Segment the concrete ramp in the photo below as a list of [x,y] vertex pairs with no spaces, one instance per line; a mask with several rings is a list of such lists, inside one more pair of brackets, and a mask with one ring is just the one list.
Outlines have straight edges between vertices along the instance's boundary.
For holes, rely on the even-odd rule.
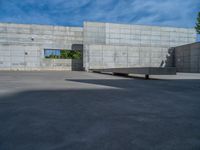
[[145,78],[148,79],[149,77],[149,75],[176,75],[176,67],[168,67],[164,68],[158,67],[137,67],[135,68],[114,68],[98,69],[91,69],[89,70],[93,72],[104,73],[108,73],[117,74],[126,75],[128,76],[130,74],[141,74],[145,75]]

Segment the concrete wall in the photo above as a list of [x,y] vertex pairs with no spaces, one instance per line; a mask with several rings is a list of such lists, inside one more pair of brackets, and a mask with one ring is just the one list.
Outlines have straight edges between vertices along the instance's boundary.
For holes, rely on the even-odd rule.
[[175,52],[175,62],[177,69],[178,72],[182,72],[199,73],[200,71],[200,42],[196,42],[198,43],[186,44],[188,45],[179,46],[174,48]]
[[43,70],[66,70],[71,71],[72,69],[72,60],[70,59],[43,59],[43,62],[40,67],[42,71]]
[[168,48],[186,44],[196,42],[196,34],[194,29],[150,26],[136,25],[127,25],[107,23],[84,22],[84,28],[76,27],[45,26],[43,25],[34,25],[12,24],[0,23],[0,70],[75,70],[81,67],[82,60],[50,60],[44,58],[44,49],[82,49],[82,45],[84,45],[83,52],[83,56],[84,66],[86,70],[91,69],[108,68],[131,67],[165,67],[173,65],[173,51]]
[[71,60],[48,60],[44,58],[44,49],[73,49],[73,45],[83,44],[83,29],[78,27],[68,27],[54,26],[34,25],[12,24],[0,23],[0,70],[61,70],[71,70]]
[[194,29],[177,28],[167,27],[150,26],[136,25],[127,25],[107,23],[85,22],[84,25],[84,66],[86,70],[91,69],[108,68],[131,67],[164,67],[173,65],[173,57],[170,48],[176,46],[194,42],[196,41],[196,34]]

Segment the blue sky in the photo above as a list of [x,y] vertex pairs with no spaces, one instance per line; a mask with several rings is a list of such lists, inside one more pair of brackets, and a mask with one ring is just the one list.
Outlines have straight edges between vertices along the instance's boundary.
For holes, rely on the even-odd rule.
[[103,22],[124,23],[137,24],[154,25],[165,26],[188,27],[194,27],[196,20],[197,12],[200,11],[200,0],[0,0],[0,22],[28,23],[29,24],[42,24],[72,26],[82,26],[83,21],[98,21]]

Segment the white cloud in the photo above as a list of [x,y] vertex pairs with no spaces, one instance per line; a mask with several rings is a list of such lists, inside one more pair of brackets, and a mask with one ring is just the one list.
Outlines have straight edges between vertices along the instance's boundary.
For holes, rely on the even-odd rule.
[[0,21],[6,21],[13,22],[50,24],[67,25],[82,25],[83,20],[99,21],[108,22],[129,23],[159,25],[175,26],[184,27],[193,27],[195,23],[196,15],[198,10],[200,10],[200,1],[198,0],[137,0],[8,0],[6,1],[0,2]]

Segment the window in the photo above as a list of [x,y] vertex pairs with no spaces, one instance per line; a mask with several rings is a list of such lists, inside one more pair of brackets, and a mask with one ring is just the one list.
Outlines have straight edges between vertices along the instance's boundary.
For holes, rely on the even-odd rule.
[[62,50],[54,50],[50,49],[46,49],[45,48],[44,53],[45,58],[60,58],[60,51]]
[[47,59],[81,59],[82,56],[81,51],[75,50],[69,50],[53,49],[45,49],[44,52],[44,57]]

